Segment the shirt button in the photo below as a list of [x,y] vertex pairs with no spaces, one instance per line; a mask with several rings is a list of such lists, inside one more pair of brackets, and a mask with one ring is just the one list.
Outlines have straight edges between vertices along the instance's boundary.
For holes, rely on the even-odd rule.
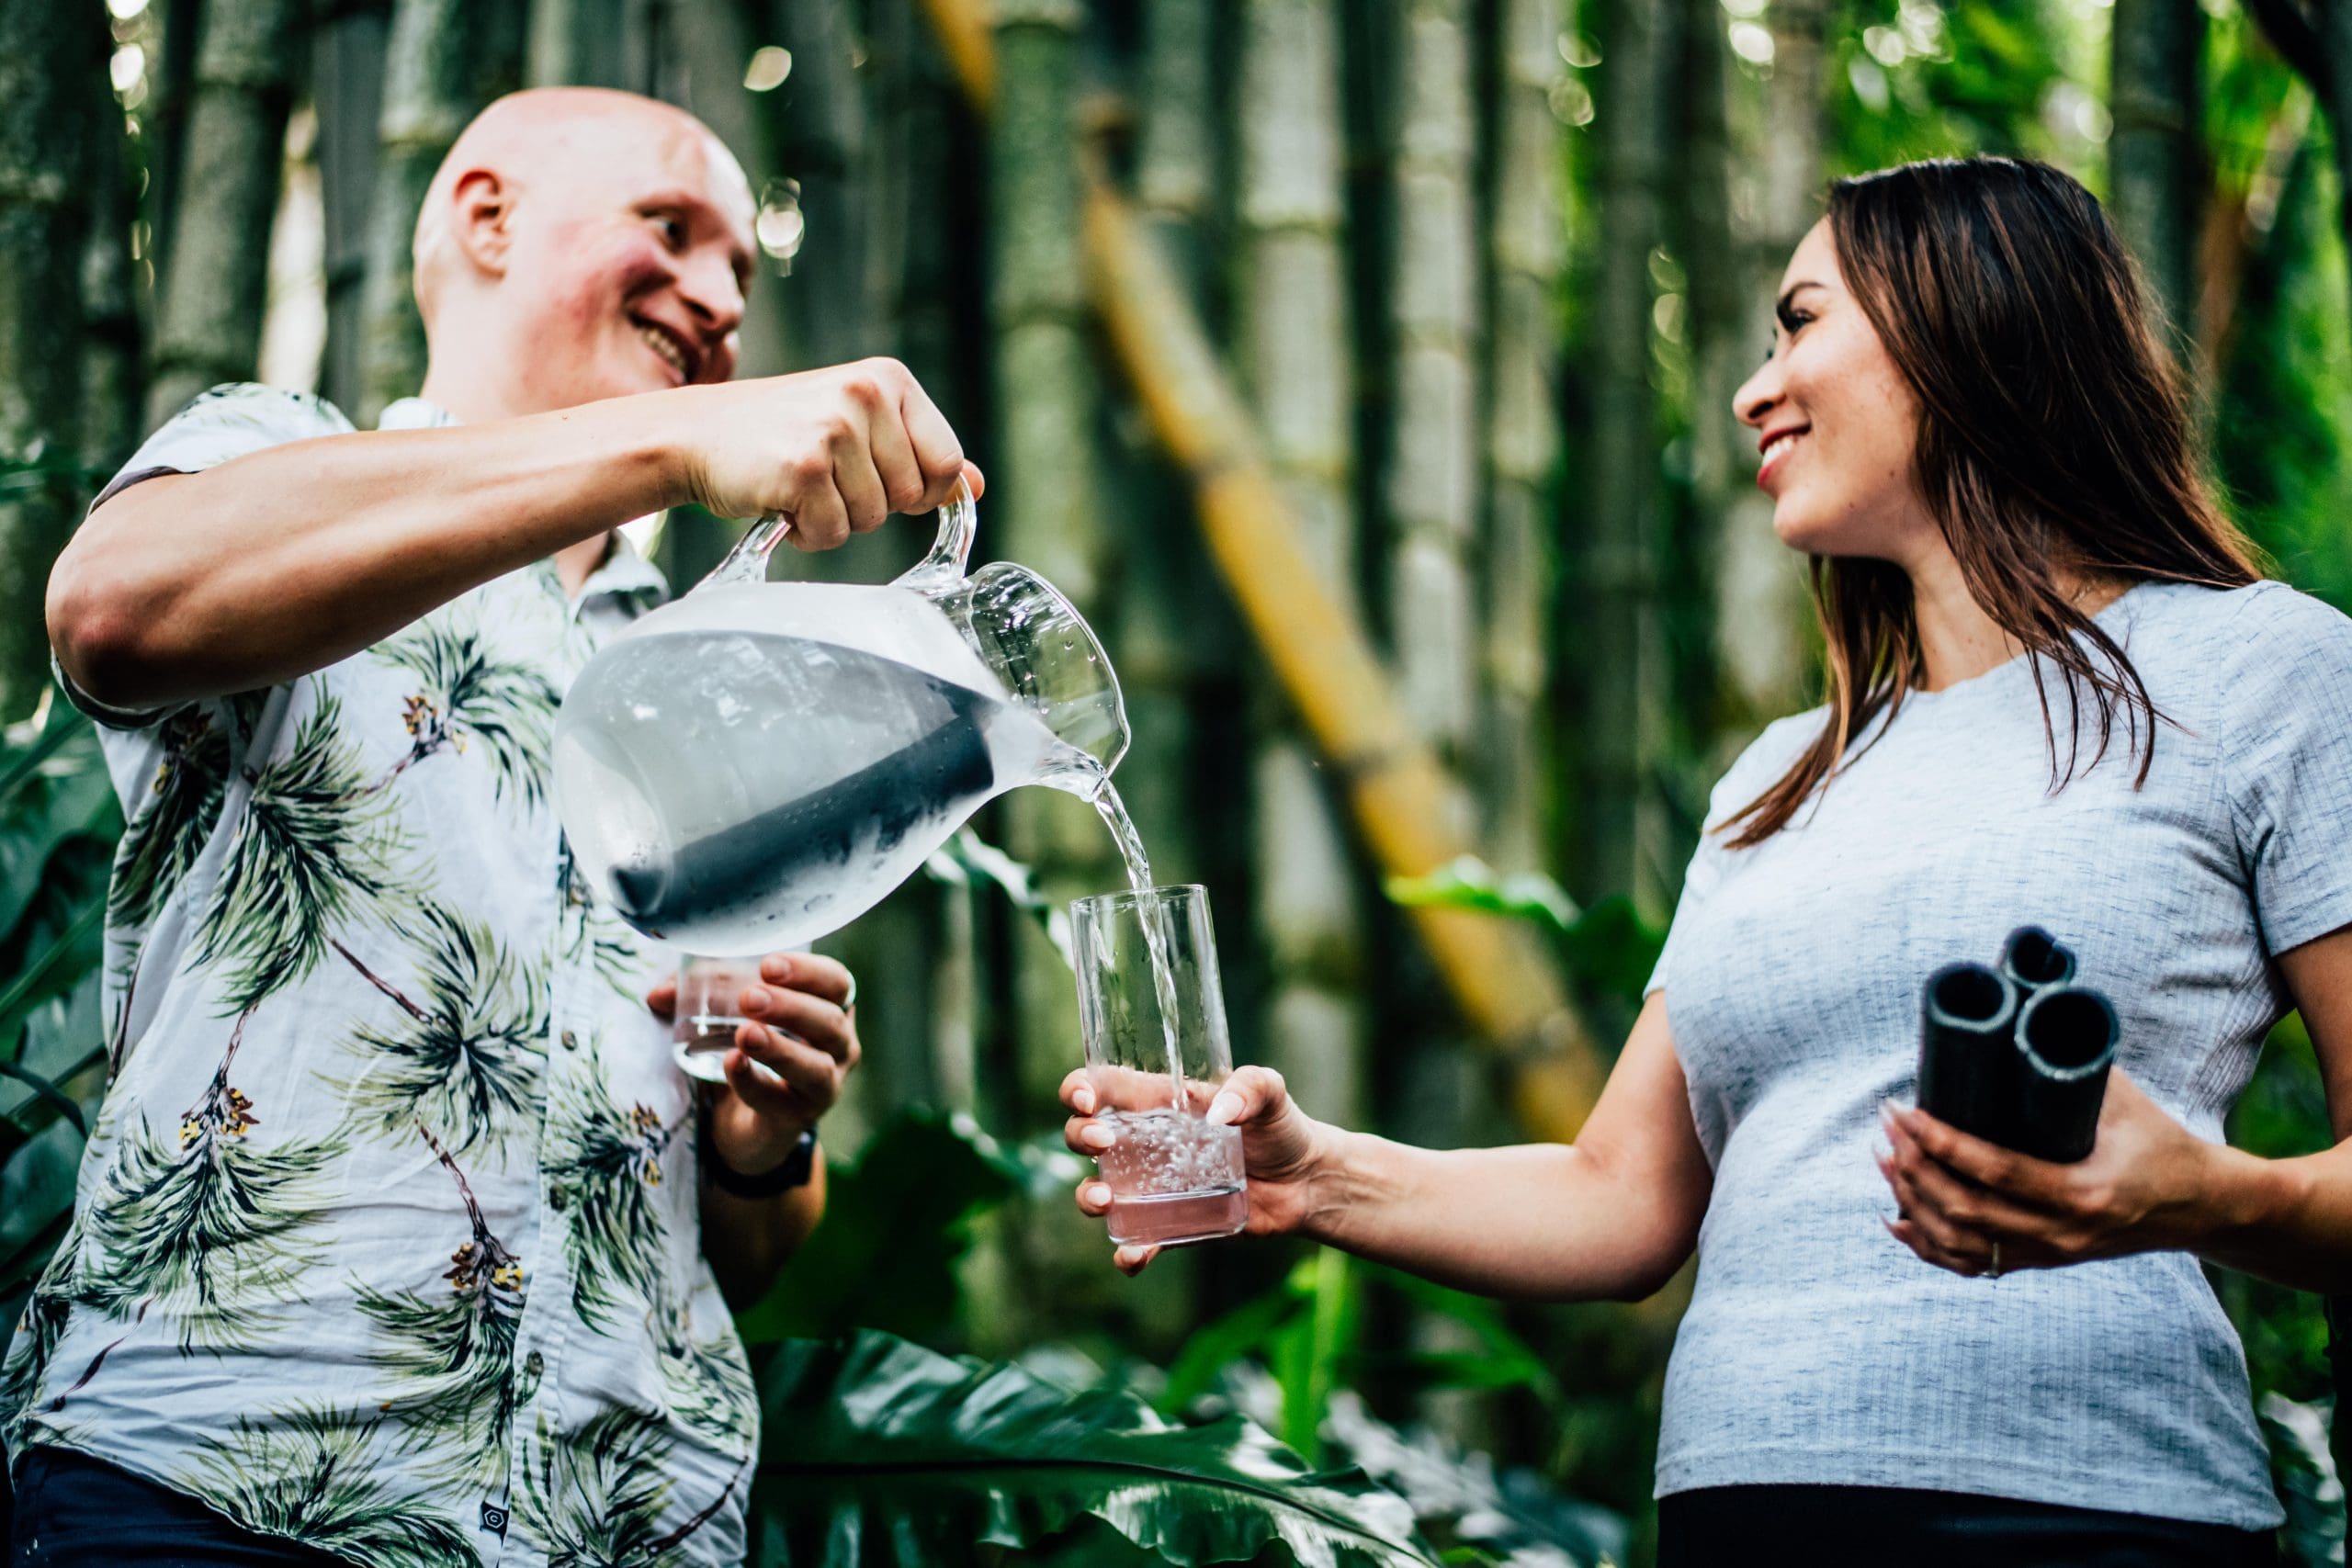
[[567,1050],[577,1050],[577,1038],[574,1031],[568,1029],[561,1031],[560,1041],[563,1048]]
[[527,1374],[535,1378],[542,1375],[544,1365],[544,1359],[541,1352],[534,1350],[526,1358],[525,1368]]

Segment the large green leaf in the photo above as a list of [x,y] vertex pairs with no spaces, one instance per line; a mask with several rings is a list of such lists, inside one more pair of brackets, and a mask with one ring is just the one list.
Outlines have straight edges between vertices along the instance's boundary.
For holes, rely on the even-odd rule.
[[1414,1529],[1408,1506],[1351,1470],[1317,1472],[1257,1426],[1235,1416],[1194,1427],[1170,1424],[1132,1393],[1104,1388],[1073,1393],[1019,1368],[944,1357],[886,1335],[864,1331],[844,1339],[780,1347],[763,1376],[763,1453],[754,1494],[759,1568],[914,1568],[974,1560],[978,1547],[1037,1548],[1092,1517],[1168,1562],[1182,1565],[1261,1561],[1333,1568],[1428,1568],[1438,1560]]

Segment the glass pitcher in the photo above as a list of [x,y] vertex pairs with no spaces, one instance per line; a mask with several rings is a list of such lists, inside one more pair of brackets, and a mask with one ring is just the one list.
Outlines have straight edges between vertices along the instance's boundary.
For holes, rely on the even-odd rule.
[[1099,642],[1067,599],[1031,570],[1004,562],[965,572],[977,523],[974,498],[959,479],[929,556],[890,584],[871,586],[765,581],[765,558],[789,524],[766,518],[689,594],[639,619],[588,662],[566,694],[554,728],[554,804],[594,893],[641,932],[695,953],[729,957],[801,946],[852,921],[891,891],[984,802],[1018,784],[1041,784],[1096,798],[1129,741],[1117,681]]

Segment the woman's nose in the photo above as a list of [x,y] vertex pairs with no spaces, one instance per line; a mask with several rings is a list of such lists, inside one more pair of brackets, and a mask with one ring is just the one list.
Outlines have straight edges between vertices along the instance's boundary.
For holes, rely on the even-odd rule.
[[1781,373],[1777,359],[1768,359],[1735,392],[1732,401],[1736,417],[1747,425],[1760,428],[1770,411],[1781,398]]

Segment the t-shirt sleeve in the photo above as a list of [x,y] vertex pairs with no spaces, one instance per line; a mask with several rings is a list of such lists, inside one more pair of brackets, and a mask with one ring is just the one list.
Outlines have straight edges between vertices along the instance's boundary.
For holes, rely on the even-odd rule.
[[[91,504],[91,512],[135,484],[163,475],[198,472],[232,459],[289,442],[352,432],[354,427],[338,409],[316,397],[253,383],[222,384],[198,395],[148,437]],[[150,710],[126,710],[98,702],[78,689],[51,657],[51,670],[61,688],[77,708],[108,728],[129,730],[151,728],[184,704]]]
[[1818,709],[1776,721],[1753,741],[1713,786],[1700,842],[1688,866],[1663,950],[1644,989],[1645,998],[1666,987],[1680,935],[1689,930],[1692,918],[1716,891],[1739,853],[1725,847],[1732,833],[1718,830],[1778,781],[1818,732],[1826,714]]
[[2317,600],[2278,584],[2257,589],[2233,622],[2219,665],[2224,671],[2222,761],[2239,852],[2265,949],[2274,956],[2352,923],[2352,619]]

